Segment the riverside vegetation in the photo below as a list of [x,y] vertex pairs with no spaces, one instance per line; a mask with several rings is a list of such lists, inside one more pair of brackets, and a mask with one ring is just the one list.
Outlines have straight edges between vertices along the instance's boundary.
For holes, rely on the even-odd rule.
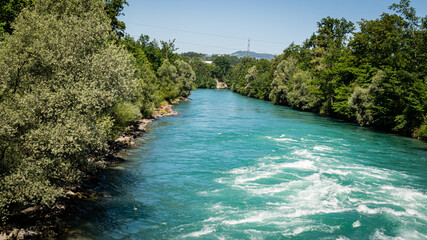
[[356,31],[355,24],[345,19],[323,18],[318,24],[318,30],[301,45],[292,44],[281,54],[270,61],[245,57],[238,59],[233,56],[213,56],[213,65],[202,64],[200,57],[195,54],[186,54],[197,76],[196,87],[213,88],[215,85],[215,78],[225,82],[231,90],[244,95],[270,101],[276,104],[285,105],[297,109],[319,113],[355,122],[363,126],[371,126],[375,128],[421,139],[427,139],[427,70],[426,66],[427,40],[427,17],[418,17],[409,0],[403,0],[390,6],[395,14],[383,13],[377,20],[361,20],[358,24],[360,30]]
[[43,0],[1,0],[0,25],[1,40],[0,45],[0,213],[2,224],[10,217],[34,205],[48,210],[68,190],[96,171],[98,162],[108,151],[108,143],[114,140],[131,122],[151,115],[154,109],[179,97],[186,97],[194,87],[215,88],[217,80],[224,82],[235,92],[295,108],[324,114],[418,138],[427,139],[426,37],[427,19],[418,17],[408,0],[390,6],[395,14],[384,13],[376,20],[360,20],[358,32],[353,23],[344,19],[324,18],[318,24],[318,30],[301,45],[291,45],[271,61],[229,56],[214,56],[212,65],[204,63],[202,55],[194,53],[178,55],[173,41],[156,41],[143,34],[136,40],[125,34],[125,24],[117,19],[127,2],[123,0],[73,0],[65,1]]
[[124,34],[124,23],[116,20],[127,1],[119,0],[100,1],[96,0],[71,0],[67,1],[45,0],[1,1],[0,82],[0,209],[1,223],[5,224],[9,218],[33,206],[44,209],[51,209],[57,199],[65,196],[65,192],[96,171],[98,161],[108,153],[109,144],[133,121],[150,116],[155,108],[170,103],[176,98],[189,96],[196,75],[190,65],[181,59],[176,53],[173,41],[159,43],[143,35],[138,41]]

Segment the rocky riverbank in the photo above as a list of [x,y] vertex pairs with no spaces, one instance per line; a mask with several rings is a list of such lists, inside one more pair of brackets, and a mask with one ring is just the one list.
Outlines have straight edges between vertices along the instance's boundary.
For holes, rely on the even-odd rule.
[[216,89],[228,89],[228,87],[226,83],[218,80],[219,79],[215,78],[216,82]]
[[[0,240],[17,239],[58,239],[67,231],[67,227],[63,221],[65,217],[75,216],[77,214],[83,214],[78,206],[80,201],[97,197],[103,197],[101,193],[93,190],[97,180],[93,176],[89,176],[80,184],[75,186],[71,186],[65,192],[65,196],[57,200],[54,206],[48,209],[44,209],[38,206],[30,207],[12,216],[8,221],[8,225],[0,229]],[[148,126],[152,124],[156,119],[169,116],[175,116],[179,114],[171,108],[174,105],[167,105],[155,109],[151,117],[146,119],[141,119],[130,124],[128,128],[120,134],[118,138],[111,142],[108,153],[103,156],[98,157],[96,163],[98,169],[102,169],[119,164],[125,160],[118,156],[128,148],[135,145],[135,140],[144,135]],[[189,98],[181,98],[174,100],[172,104],[176,104],[182,101],[189,101]]]

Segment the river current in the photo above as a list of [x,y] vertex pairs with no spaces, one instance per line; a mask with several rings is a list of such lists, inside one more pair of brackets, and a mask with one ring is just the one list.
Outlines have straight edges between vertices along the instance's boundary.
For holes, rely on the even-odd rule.
[[200,89],[193,92],[192,101],[181,103],[174,108],[180,115],[158,120],[150,127],[138,146],[127,151],[125,162],[100,174],[100,184],[97,190],[103,192],[106,196],[91,201],[84,214],[75,220],[68,239],[427,239],[427,143],[412,139],[374,131],[370,129],[311,113],[303,112],[242,96],[226,90],[206,90]]

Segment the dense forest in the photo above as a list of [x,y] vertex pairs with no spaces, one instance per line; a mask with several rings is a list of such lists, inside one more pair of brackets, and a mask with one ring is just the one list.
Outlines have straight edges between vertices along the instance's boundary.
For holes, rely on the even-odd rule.
[[96,170],[98,161],[108,153],[108,144],[133,121],[145,117],[149,117],[156,107],[167,104],[179,97],[189,96],[196,75],[190,66],[175,51],[174,41],[167,42],[152,40],[144,34],[137,41],[124,32],[125,24],[117,19],[127,2],[123,0],[71,0],[67,1],[45,0],[2,0],[0,19],[0,214],[3,224],[12,215],[34,205],[46,208],[52,207],[58,197],[63,197],[68,189]]
[[363,126],[371,126],[375,128],[421,139],[427,139],[427,74],[426,70],[427,36],[427,17],[418,17],[409,0],[403,0],[390,6],[394,14],[382,13],[378,19],[372,20],[362,19],[358,24],[357,32],[355,24],[343,18],[339,19],[328,17],[321,19],[317,24],[318,30],[301,45],[292,44],[279,55],[270,61],[244,57],[240,59],[226,55],[213,57],[213,65],[202,64],[196,54],[186,55],[197,76],[196,86],[210,88],[214,86],[214,78],[227,83],[231,90],[247,96],[271,101],[276,104],[289,106],[293,108],[322,114],[355,122]]

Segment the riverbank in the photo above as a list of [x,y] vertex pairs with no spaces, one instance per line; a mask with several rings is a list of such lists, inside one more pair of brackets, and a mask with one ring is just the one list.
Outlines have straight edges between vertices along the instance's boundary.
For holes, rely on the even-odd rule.
[[104,197],[102,193],[95,191],[94,187],[97,183],[95,177],[95,173],[109,167],[119,164],[125,160],[119,156],[129,148],[136,145],[135,140],[143,136],[147,129],[155,120],[165,117],[178,115],[178,113],[172,109],[172,106],[184,101],[188,101],[192,99],[183,97],[173,101],[171,105],[162,106],[155,109],[150,118],[142,119],[131,123],[126,130],[121,133],[118,138],[109,143],[109,150],[105,155],[97,157],[96,165],[97,169],[93,175],[87,176],[80,184],[68,187],[65,191],[65,196],[57,200],[52,208],[44,209],[39,206],[32,206],[10,217],[7,225],[0,229],[0,240],[13,239],[56,239],[67,232],[67,226],[62,220],[66,217],[68,217],[83,213],[78,206],[82,200],[100,197]]

